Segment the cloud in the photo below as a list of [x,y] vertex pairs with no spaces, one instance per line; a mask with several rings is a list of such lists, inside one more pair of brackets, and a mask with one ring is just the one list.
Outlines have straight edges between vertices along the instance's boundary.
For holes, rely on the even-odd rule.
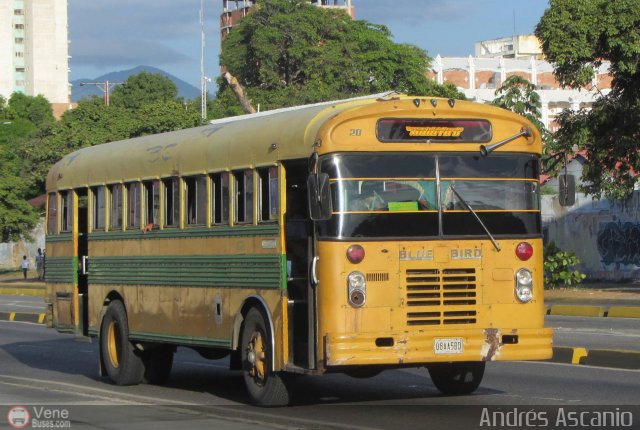
[[[69,16],[69,31],[72,42],[70,48],[73,66],[113,67],[145,64],[157,66],[199,61],[200,37],[200,24],[199,17],[200,1],[194,0],[176,2],[175,0],[144,0],[133,2],[129,0],[69,0],[68,12]],[[217,30],[219,11],[210,5],[205,6],[206,28]]]
[[417,0],[401,2],[385,0],[368,0],[355,3],[356,18],[361,19],[376,23],[384,23],[390,26],[394,24],[409,24],[413,25],[422,23],[435,22],[454,22],[459,19],[468,17],[479,5],[477,0],[459,0],[453,1],[431,0]]
[[138,65],[158,65],[177,64],[196,60],[184,54],[159,42],[139,39],[135,41],[111,38],[81,38],[71,44],[72,65],[80,63],[86,66],[101,67]]

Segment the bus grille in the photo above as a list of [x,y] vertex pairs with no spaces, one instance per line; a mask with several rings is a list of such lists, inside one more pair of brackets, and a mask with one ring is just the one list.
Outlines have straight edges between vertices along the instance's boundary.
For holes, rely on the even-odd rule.
[[412,326],[421,325],[466,324],[476,324],[477,281],[475,268],[467,269],[406,269],[406,290],[407,324]]

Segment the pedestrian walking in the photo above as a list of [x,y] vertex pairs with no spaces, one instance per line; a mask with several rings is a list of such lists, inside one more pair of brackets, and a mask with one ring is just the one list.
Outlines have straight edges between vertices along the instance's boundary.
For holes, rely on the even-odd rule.
[[38,280],[43,280],[44,278],[44,256],[42,251],[39,247],[37,251],[39,253],[38,254],[35,259]]
[[21,266],[23,273],[24,280],[25,279],[27,279],[27,273],[29,266],[29,262],[26,255],[24,255],[23,258]]

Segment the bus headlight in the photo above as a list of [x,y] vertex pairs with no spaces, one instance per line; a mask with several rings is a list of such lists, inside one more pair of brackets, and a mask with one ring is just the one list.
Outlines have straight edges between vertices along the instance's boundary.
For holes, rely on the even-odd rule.
[[348,300],[350,305],[357,308],[363,306],[366,301],[366,279],[363,273],[357,271],[353,271],[348,276]]
[[531,301],[533,297],[533,279],[531,271],[527,269],[521,268],[516,273],[515,294],[517,299],[522,303],[527,303]]

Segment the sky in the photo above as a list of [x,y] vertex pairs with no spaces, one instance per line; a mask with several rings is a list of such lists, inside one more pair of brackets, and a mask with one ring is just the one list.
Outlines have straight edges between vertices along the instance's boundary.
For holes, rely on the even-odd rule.
[[[71,80],[92,79],[107,73],[145,65],[159,68],[199,88],[200,83],[201,33],[200,16],[200,0],[68,0]],[[410,43],[426,50],[429,56],[473,56],[475,42],[517,34],[531,34],[549,3],[544,0],[352,0],[355,10],[356,18],[387,26],[394,35],[393,40],[400,43]],[[205,56],[205,75],[215,80],[219,73],[218,59],[220,42],[219,31],[219,16],[222,11],[222,0],[204,0]]]

